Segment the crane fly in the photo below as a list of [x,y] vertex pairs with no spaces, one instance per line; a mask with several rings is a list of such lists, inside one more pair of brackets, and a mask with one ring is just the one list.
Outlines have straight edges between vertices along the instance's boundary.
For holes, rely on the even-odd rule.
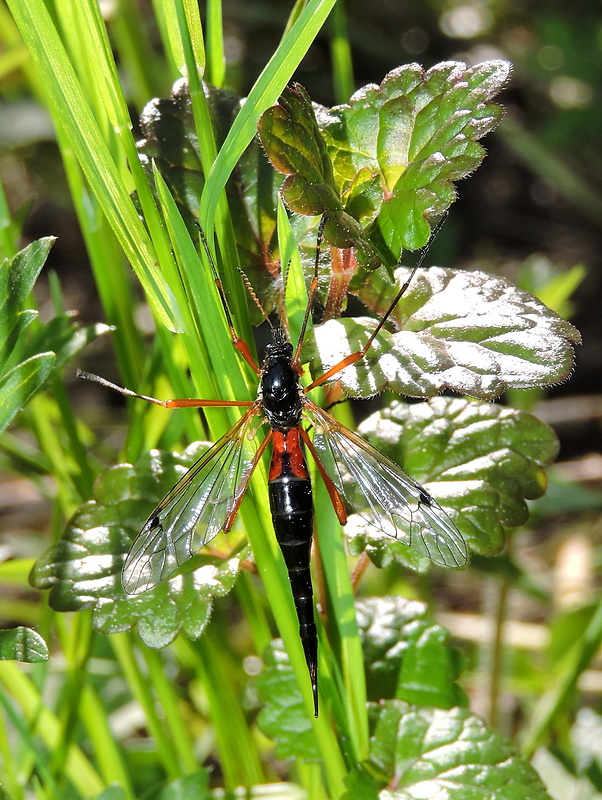
[[[304,450],[310,453],[323,480],[341,526],[347,522],[347,507],[352,509],[378,530],[395,538],[438,564],[459,569],[467,563],[467,549],[462,534],[433,497],[400,467],[312,401],[307,394],[363,358],[408,287],[425,254],[425,246],[416,265],[364,346],[341,360],[304,388],[301,384],[301,350],[318,283],[318,265],[324,222],[322,217],[317,240],[314,272],[298,343],[294,349],[281,328],[274,328],[261,365],[257,364],[247,344],[236,333],[224,290],[202,230],[201,235],[235,349],[258,376],[259,386],[255,401],[188,399],[161,400],[124,389],[94,374],[79,372],[80,377],[90,379],[130,397],[139,398],[166,408],[236,406],[247,409],[239,420],[187,471],[149,516],[125,559],[121,582],[127,595],[140,595],[170,577],[221,531],[230,531],[253,472],[269,445],[272,451],[268,482],[269,501],[275,534],[287,568],[313,694],[314,712],[318,717],[317,640],[310,569],[310,554],[314,523],[312,487]],[[251,454],[248,444],[264,421],[270,429]],[[307,419],[314,427],[313,440],[301,423]]]

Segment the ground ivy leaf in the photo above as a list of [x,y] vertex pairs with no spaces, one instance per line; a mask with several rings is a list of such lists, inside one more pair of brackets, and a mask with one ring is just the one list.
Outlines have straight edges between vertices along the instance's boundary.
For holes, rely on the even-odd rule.
[[195,800],[211,800],[215,796],[210,788],[210,784],[211,772],[207,769],[203,769],[176,779],[170,782],[158,793],[157,800],[190,800],[192,797]]
[[71,611],[92,608],[92,625],[107,634],[123,631],[136,624],[141,637],[149,647],[160,648],[172,641],[181,628],[194,639],[201,635],[210,617],[213,598],[227,593],[233,586],[241,559],[245,557],[245,551],[230,559],[215,559],[193,571],[163,582],[148,592],[135,596],[126,596],[121,585],[121,571],[126,554],[144,522],[164,494],[209,445],[197,442],[180,455],[153,450],[140,458],[136,465],[120,464],[105,472],[95,484],[95,499],[84,504],[71,520],[61,540],[44,553],[34,566],[30,580],[37,589],[50,589],[50,605],[57,611]]
[[496,60],[469,67],[459,62],[443,62],[426,71],[417,64],[402,66],[389,73],[379,86],[369,85],[357,91],[348,104],[335,107],[328,112],[323,130],[333,165],[335,182],[343,195],[357,172],[364,169],[380,177],[383,201],[370,234],[373,243],[389,250],[392,264],[399,258],[402,248],[417,249],[426,243],[430,232],[426,218],[441,214],[456,197],[452,182],[466,176],[479,165],[484,156],[484,150],[476,141],[497,126],[503,110],[489,101],[506,82],[510,69],[509,62]]
[[[393,333],[381,331],[367,357],[337,374],[336,379],[349,396],[369,397],[388,387],[407,396],[430,397],[446,389],[484,399],[495,399],[507,388],[528,388],[559,383],[570,374],[574,358],[573,345],[581,340],[577,330],[531,295],[517,288],[502,278],[478,271],[470,272],[431,267],[417,274],[391,317],[398,329]],[[314,329],[315,341],[304,350],[304,356],[315,361],[312,367],[319,374],[362,346],[378,323],[369,318],[346,318],[329,321]],[[396,269],[394,285],[379,275],[373,274],[358,295],[379,317],[386,311],[398,290],[411,273],[407,268]]]
[[[472,550],[480,554],[491,555],[499,551],[504,543],[506,529],[522,525],[529,518],[525,499],[534,499],[544,494],[547,483],[543,468],[555,458],[559,446],[553,430],[529,413],[505,407],[459,399],[440,397],[420,404],[408,405],[398,402],[369,417],[357,430],[378,449],[401,466],[431,493],[457,525]],[[377,565],[385,565],[395,558],[408,566],[407,547],[370,527],[357,515],[352,515],[345,529],[353,552],[364,550]]]
[[320,760],[320,753],[318,744],[314,736],[311,721],[307,714],[288,656],[281,639],[271,641],[264,655],[265,666],[261,674],[255,679],[254,684],[260,700],[264,706],[257,717],[257,724],[261,731],[276,743],[275,753],[277,758],[283,759],[291,757],[302,758],[306,760]]
[[290,209],[300,214],[313,216],[326,215],[324,237],[331,245],[341,248],[357,247],[361,251],[368,250],[366,257],[367,261],[373,255],[365,239],[363,228],[358,221],[344,209],[341,197],[333,178],[332,165],[311,101],[304,88],[298,83],[292,87],[286,87],[277,104],[267,109],[260,118],[258,125],[258,133],[267,155],[274,168],[286,175],[282,188],[282,196]]
[[468,704],[465,695],[455,681],[458,675],[457,660],[449,646],[447,631],[429,617],[426,605],[399,597],[369,598],[356,601],[356,611],[365,664],[368,699],[377,702],[383,699],[398,698],[409,702],[445,708]]
[[357,786],[367,785],[366,775],[370,776],[372,788],[379,782],[380,792],[361,795],[382,800],[423,800],[427,798],[441,798],[447,800],[551,800],[538,775],[507,738],[486,726],[482,720],[465,708],[446,710],[414,707],[400,701],[392,700],[373,708],[373,734],[370,741],[370,759],[347,776],[345,800],[358,797]]
[[26,627],[16,627],[16,628],[5,630],[0,630],[0,660],[14,660],[27,663],[35,663],[48,660],[48,648],[46,642],[38,633],[31,629]]

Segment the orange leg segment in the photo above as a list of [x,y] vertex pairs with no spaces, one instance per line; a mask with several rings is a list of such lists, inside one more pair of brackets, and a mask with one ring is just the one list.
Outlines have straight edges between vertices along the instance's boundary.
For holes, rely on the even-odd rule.
[[336,487],[327,472],[313,444],[306,431],[300,426],[301,437],[311,453],[320,474],[325,485],[333,506],[336,515],[341,525],[345,525],[347,521],[347,513],[341,497]]
[[244,496],[248,487],[250,480],[255,469],[268,444],[272,441],[273,431],[270,430],[255,453],[252,463],[242,483],[238,487],[238,492],[234,506],[227,517],[223,528],[224,532],[229,532],[234,522]]

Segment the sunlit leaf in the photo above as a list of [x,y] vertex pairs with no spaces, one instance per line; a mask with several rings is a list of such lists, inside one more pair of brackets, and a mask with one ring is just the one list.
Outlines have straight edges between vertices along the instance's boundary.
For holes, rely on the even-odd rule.
[[[406,65],[390,72],[379,85],[368,85],[359,90],[347,104],[329,110],[322,128],[333,164],[335,183],[343,194],[351,190],[359,172],[365,170],[379,179],[382,203],[374,209],[374,225],[369,234],[372,241],[383,252],[390,251],[390,264],[398,260],[402,248],[417,249],[426,243],[430,232],[426,219],[441,214],[455,198],[454,182],[475,170],[484,157],[484,149],[476,141],[497,126],[503,110],[489,101],[503,86],[510,72],[509,61],[486,61],[468,68],[462,62],[443,62],[426,71],[417,64]],[[366,191],[373,195],[374,186],[366,181]],[[374,199],[367,199],[367,208],[374,207]],[[358,203],[358,191],[353,191],[353,201]]]
[[[504,543],[506,529],[522,525],[529,518],[526,500],[542,496],[546,487],[545,467],[555,456],[559,447],[553,430],[531,414],[506,407],[442,397],[424,403],[408,405],[397,402],[368,418],[358,429],[373,445],[402,467],[430,492],[456,524],[473,551],[490,555],[499,551]],[[378,565],[385,565],[394,558],[407,564],[409,548],[369,527],[359,516],[353,515],[348,522],[344,532],[350,537],[350,547],[355,554],[364,549]]]
[[383,699],[402,699],[409,702],[446,708],[467,704],[464,694],[455,681],[459,672],[453,652],[449,646],[447,630],[429,618],[427,608],[424,604],[399,597],[369,598],[356,602],[356,610],[365,663],[368,699],[377,702]]
[[300,84],[285,89],[278,103],[265,111],[259,122],[258,132],[272,165],[280,172],[286,175],[282,188],[282,197],[292,210],[303,215],[316,216],[326,215],[325,240],[334,246],[346,249],[355,245],[360,248],[367,248],[362,225],[344,210],[341,198],[333,177],[332,166],[309,96]]
[[42,637],[32,629],[24,627],[16,627],[16,628],[5,630],[0,630],[0,660],[15,660],[20,662],[33,663],[40,662],[48,660],[48,648],[46,643]]
[[[494,399],[507,388],[526,388],[551,385],[567,378],[573,366],[573,345],[581,341],[577,330],[531,295],[516,288],[502,278],[477,271],[469,272],[431,267],[416,275],[392,316],[396,332],[381,331],[366,358],[335,375],[347,394],[356,397],[369,397],[388,387],[407,396],[430,397],[446,389],[484,399]],[[362,346],[376,326],[376,320],[362,317],[333,320],[315,328],[315,348],[308,345],[303,354],[309,359],[316,356],[315,373],[319,374]],[[399,288],[409,276],[409,269],[396,269],[394,285],[376,275],[371,276],[359,294],[363,302],[379,316],[386,311]]]
[[449,710],[414,707],[400,701],[388,701],[373,708],[373,730],[371,738],[369,759],[350,773],[345,780],[346,790],[343,800],[355,800],[358,796],[380,800],[423,800],[427,798],[445,798],[449,800],[551,800],[535,771],[506,737],[490,728],[479,718],[463,707]]
[[109,633],[123,631],[137,624],[140,635],[147,645],[157,648],[166,646],[182,628],[192,638],[198,638],[203,632],[210,617],[213,598],[227,593],[233,586],[241,559],[245,557],[245,551],[232,558],[206,558],[204,564],[194,571],[163,582],[148,592],[135,596],[125,595],[121,583],[123,562],[134,538],[159,500],[208,445],[196,443],[181,455],[153,451],[143,456],[136,465],[120,464],[105,472],[95,484],[95,499],[83,505],[70,522],[61,540],[42,555],[32,570],[31,582],[38,589],[50,589],[50,605],[59,612],[93,608],[92,623],[96,629]]

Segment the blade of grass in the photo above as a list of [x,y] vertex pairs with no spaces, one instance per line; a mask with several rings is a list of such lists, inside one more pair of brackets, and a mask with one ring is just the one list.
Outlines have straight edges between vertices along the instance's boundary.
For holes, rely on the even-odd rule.
[[207,73],[206,78],[209,84],[219,87],[223,87],[225,76],[225,59],[223,33],[222,18],[222,0],[208,0],[207,5]]
[[[0,662],[0,680],[4,688],[0,695],[2,701],[7,709],[8,697],[21,708],[22,716],[34,729],[36,734],[40,736],[47,748],[52,749],[58,740],[60,733],[60,724],[57,718],[45,705],[39,692],[34,686],[32,681],[22,672],[15,662]],[[92,796],[99,793],[105,788],[102,779],[78,746],[73,744],[69,750],[66,763],[65,776],[71,782],[82,797]],[[45,762],[44,755],[36,756],[37,768],[43,771]],[[35,754],[37,747],[32,737],[27,733],[27,738]]]
[[201,641],[193,643],[195,667],[204,679],[203,683],[209,699],[211,721],[215,729],[220,754],[224,757],[221,764],[224,773],[226,790],[234,791],[238,785],[250,786],[263,783],[266,777],[261,767],[241,705],[227,670],[220,668],[225,658],[218,643],[216,632],[210,627]]
[[331,34],[330,47],[333,70],[333,76],[335,99],[338,104],[347,103],[354,91],[354,79],[350,44],[348,37],[345,9],[343,0],[339,0],[335,4],[331,18]]
[[183,772],[187,773],[196,771],[198,765],[194,750],[194,741],[181,713],[180,702],[172,682],[166,674],[163,661],[158,652],[144,647],[143,654],[148,670],[149,677],[158,700],[161,704],[165,717],[164,723],[168,730],[170,740],[178,757]]
[[42,0],[9,0],[9,6],[42,80],[39,85],[57,126],[62,128],[68,138],[85,175],[121,245],[142,284],[155,312],[168,327],[178,328],[180,314],[162,274],[157,266],[154,248],[141,222],[119,170],[108,149],[55,27]]
[[110,636],[110,643],[119,663],[134,697],[144,710],[147,727],[156,744],[158,758],[168,776],[172,779],[180,778],[181,772],[176,751],[164,728],[163,722],[158,715],[156,703],[148,677],[143,675],[136,660],[130,637],[125,634],[117,634]]
[[230,175],[244,150],[256,133],[258,119],[265,109],[274,104],[314,40],[327,18],[336,0],[309,0],[291,27],[286,32],[279,46],[255,83],[234,122],[207,179],[201,199],[199,218],[204,230],[211,230],[219,201]]

